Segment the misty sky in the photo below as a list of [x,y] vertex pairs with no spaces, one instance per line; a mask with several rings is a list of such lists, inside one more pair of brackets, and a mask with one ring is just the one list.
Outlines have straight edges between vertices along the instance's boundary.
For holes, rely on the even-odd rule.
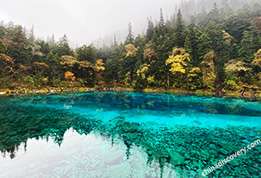
[[10,21],[25,26],[29,29],[34,25],[35,36],[45,39],[53,34],[55,35],[55,39],[58,40],[64,34],[66,34],[70,42],[73,46],[76,44],[80,45],[85,44],[89,44],[100,37],[112,34],[115,32],[127,32],[128,23],[131,21],[135,35],[139,32],[146,30],[147,24],[147,17],[152,16],[153,19],[159,19],[159,11],[160,7],[163,9],[164,17],[170,16],[174,13],[175,7],[180,0],[0,0],[0,20],[4,20],[5,23]]

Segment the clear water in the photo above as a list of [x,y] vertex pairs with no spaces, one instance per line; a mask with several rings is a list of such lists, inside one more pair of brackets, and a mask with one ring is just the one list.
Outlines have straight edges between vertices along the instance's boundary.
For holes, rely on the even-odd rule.
[[[261,102],[251,102],[235,99],[209,98],[205,97],[162,94],[151,94],[128,92],[91,92],[87,93],[54,95],[42,95],[18,97],[0,97],[0,149],[3,155],[0,159],[0,177],[187,177],[199,177],[205,168],[212,166],[222,159],[237,151],[260,138],[261,122]],[[209,177],[260,177],[261,150],[259,145],[246,154],[210,174]]]

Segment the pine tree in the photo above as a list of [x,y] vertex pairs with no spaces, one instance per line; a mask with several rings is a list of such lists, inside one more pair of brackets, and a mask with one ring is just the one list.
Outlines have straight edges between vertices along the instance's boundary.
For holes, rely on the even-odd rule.
[[197,62],[201,62],[204,58],[204,57],[208,52],[212,50],[211,47],[211,40],[209,36],[207,34],[203,33],[199,38],[198,41],[197,50],[198,48],[197,54],[198,52],[199,61]]
[[55,43],[55,38],[54,33],[51,38],[51,44],[54,45]]
[[116,34],[114,34],[114,38],[113,45],[114,47],[118,46],[117,39],[116,38]]
[[58,52],[59,56],[68,55],[72,55],[72,52],[70,48],[68,39],[66,35],[66,34],[61,38],[60,39],[58,43],[57,54]]
[[146,34],[146,40],[147,42],[151,41],[154,33],[154,25],[151,19],[152,18],[148,18],[148,26]]
[[253,27],[248,31],[246,31],[242,34],[244,34],[243,38],[241,42],[241,48],[239,50],[240,57],[245,61],[247,62],[251,62],[254,58],[254,55],[253,55],[257,50],[261,48],[261,37],[260,32],[258,32],[257,28],[253,28]]
[[159,26],[164,26],[165,24],[164,18],[163,15],[162,8],[160,8],[160,17]]
[[34,26],[32,26],[29,36],[29,39],[32,41],[36,40],[35,39],[34,30]]
[[189,56],[194,56],[192,55],[193,51],[193,50],[191,42],[189,36],[186,36],[184,47],[186,51],[191,55]]
[[177,15],[176,27],[175,34],[175,40],[176,44],[174,44],[178,47],[184,47],[185,39],[184,30],[185,28],[182,17],[181,11],[179,8]]
[[184,46],[187,52],[189,52],[191,60],[195,63],[199,63],[200,61],[198,59],[198,51],[197,46],[198,48],[198,42],[200,33],[198,28],[194,23],[194,21],[192,17],[192,22],[188,27],[186,30],[186,37]]
[[158,27],[158,32],[160,36],[164,36],[167,32],[167,31],[164,19],[163,15],[162,8],[160,8],[160,19]]
[[128,28],[128,33],[127,38],[125,42],[127,44],[134,44],[134,36],[132,31],[132,27],[131,23],[129,23]]
[[221,15],[224,15],[220,13],[221,10],[219,9],[217,3],[214,3],[213,9],[208,13],[208,16],[207,21],[212,21],[219,22],[223,21],[220,19],[222,18]]

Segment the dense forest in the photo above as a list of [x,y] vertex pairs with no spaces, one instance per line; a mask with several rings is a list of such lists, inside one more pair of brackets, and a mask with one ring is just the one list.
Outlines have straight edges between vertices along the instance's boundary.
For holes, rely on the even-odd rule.
[[192,8],[191,3],[195,1],[184,2],[170,20],[164,20],[164,12],[160,9],[159,20],[156,24],[148,17],[148,26],[145,34],[134,37],[131,23],[129,23],[127,36],[125,42],[118,44],[116,35],[111,46],[104,46],[98,49],[91,45],[84,45],[75,49],[70,48],[66,34],[57,42],[52,38],[46,41],[36,38],[33,29],[28,31],[20,25],[15,25],[14,23],[0,24],[0,88],[6,89],[60,87],[94,87],[98,88],[113,87],[122,87],[143,90],[147,88],[176,89],[190,91],[217,91],[221,92],[232,91],[242,91],[245,87],[260,90],[261,86],[261,3],[253,2],[249,4],[245,1],[245,5],[233,7],[232,1],[224,0],[215,2],[209,1],[205,3],[211,3],[213,8],[208,11],[204,9],[199,13],[187,11]]

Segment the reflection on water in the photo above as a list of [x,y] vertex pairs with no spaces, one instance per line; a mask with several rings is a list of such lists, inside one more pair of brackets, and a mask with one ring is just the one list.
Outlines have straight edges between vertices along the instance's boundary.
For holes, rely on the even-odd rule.
[[[128,160],[125,153],[125,145],[120,140],[116,139],[113,147],[110,141],[92,133],[88,134],[87,136],[79,134],[70,130],[65,133],[63,142],[60,147],[57,145],[48,143],[44,140],[38,140],[32,139],[28,140],[26,153],[19,151],[13,160],[9,159],[0,158],[1,170],[6,170],[0,172],[0,177],[13,177],[11,175],[15,175],[14,177],[27,178],[28,176],[36,178],[51,177],[130,177],[159,177],[160,175],[159,165],[154,162],[151,166],[147,166],[147,161],[145,153],[140,150],[137,146],[134,146],[131,151],[131,156]],[[176,177],[175,173],[171,168],[167,167],[164,170],[164,177]]]
[[[220,160],[239,150],[260,137],[261,119],[261,103],[251,103],[239,100],[226,100],[218,98],[209,98],[190,96],[186,96],[132,93],[121,93],[108,92],[104,93],[89,93],[69,95],[29,96],[20,98],[16,97],[0,98],[0,149],[2,153],[0,172],[0,177],[12,177],[14,167],[18,167],[17,174],[27,177],[37,173],[48,176],[59,177],[66,175],[70,177],[85,177],[85,173],[93,177],[129,177],[179,177],[199,177],[205,168],[215,164]],[[261,152],[260,147],[256,147],[245,155],[232,161],[208,176],[235,177],[260,177]],[[22,148],[27,152],[23,153]]]

